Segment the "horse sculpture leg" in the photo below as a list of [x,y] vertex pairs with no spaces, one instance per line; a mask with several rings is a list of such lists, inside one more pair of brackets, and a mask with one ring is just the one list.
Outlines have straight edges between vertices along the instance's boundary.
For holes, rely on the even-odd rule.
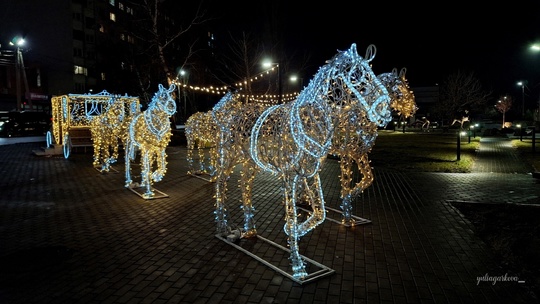
[[352,173],[353,157],[349,156],[342,156],[340,161],[341,173],[341,180],[342,184],[341,191],[342,204],[340,206],[343,212],[342,221],[343,225],[355,226],[355,221],[352,217],[352,199],[361,193],[372,184],[374,179],[367,155],[368,154],[360,154],[353,158],[355,163],[356,161],[360,173],[362,177],[358,183],[356,183],[351,189],[352,177]]
[[142,151],[141,164],[142,162],[141,175],[141,187],[145,187],[145,193],[143,194],[143,198],[147,199],[152,197],[154,196],[154,192],[152,191],[151,184],[150,169],[151,171],[151,158],[148,151]]
[[[298,176],[290,177],[284,177],[286,216],[286,222],[284,230],[288,236],[288,241],[291,252],[290,259],[292,264],[293,274],[294,278],[302,278],[307,276],[303,259],[299,252],[299,239],[324,221],[326,214],[320,180],[320,176],[316,173],[313,184],[317,191],[312,191],[307,182],[307,178]],[[298,194],[298,189],[303,189],[304,194],[309,198],[312,209],[311,213],[305,221],[300,223],[298,221],[298,215],[296,206]]]
[[285,206],[285,222],[284,230],[288,236],[288,243],[290,250],[290,257],[293,273],[293,277],[298,278],[302,278],[308,276],[303,259],[299,252],[299,245],[300,233],[298,223],[298,217],[296,205],[296,184],[298,176],[295,176],[291,182],[290,178],[285,178],[284,182],[285,190],[284,194]]
[[[157,165],[157,169],[153,172],[151,177],[154,182],[158,182],[162,180],[166,172],[166,164],[165,149],[163,149],[161,153],[157,155],[155,155]],[[150,159],[150,169],[153,162],[152,159]]]
[[229,227],[227,218],[228,216],[228,211],[225,203],[226,201],[227,182],[230,177],[232,170],[230,163],[229,157],[224,148],[223,149],[224,141],[224,136],[223,131],[220,134],[219,148],[218,149],[220,157],[219,161],[219,165],[216,172],[215,197],[216,198],[215,211],[215,218],[217,225],[216,230],[217,234],[224,236],[228,235],[231,231],[230,227]]
[[240,186],[242,191],[243,204],[244,222],[244,230],[243,237],[252,237],[257,235],[255,223],[253,218],[254,216],[254,208],[252,205],[252,187],[255,176],[257,172],[255,165],[249,162],[245,162],[243,165],[243,169]]

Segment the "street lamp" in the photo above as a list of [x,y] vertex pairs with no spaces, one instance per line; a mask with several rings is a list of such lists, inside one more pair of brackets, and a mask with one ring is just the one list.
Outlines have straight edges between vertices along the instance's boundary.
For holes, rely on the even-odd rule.
[[[21,48],[25,43],[25,39],[17,36],[12,39],[9,44],[16,47],[16,86],[17,94],[16,92],[17,100],[17,111],[22,111],[21,92],[21,73],[22,71],[25,88],[25,98],[28,99],[29,97],[29,90],[23,58]],[[32,109],[31,98],[29,104],[30,109]]]
[[516,83],[518,84],[516,85],[521,86],[522,90],[522,118],[524,118],[524,112],[525,114],[524,107],[524,88],[527,82],[525,81],[520,81]]
[[[536,53],[540,51],[540,45],[539,43],[535,43],[530,46],[530,50]],[[540,121],[540,97],[538,101],[538,106],[537,115],[536,117],[537,121]]]
[[[301,91],[302,90],[304,86],[303,82],[303,78],[300,78],[296,75],[293,75],[290,77],[290,81],[296,83],[298,83],[299,91]],[[300,79],[300,81],[298,80]]]
[[274,66],[277,68],[278,78],[278,103],[281,104],[282,102],[283,89],[282,82],[282,72],[280,68],[280,64],[279,63],[275,63],[268,61],[264,61],[263,63],[263,67],[265,68],[269,68],[273,66]]
[[[187,97],[187,88],[186,88],[188,77],[189,76],[186,70],[182,69],[179,69],[177,76],[178,77],[179,75],[182,80],[182,86],[184,87],[183,94],[184,103],[183,107],[184,113],[184,123],[188,122],[187,121],[187,101],[186,103]],[[180,86],[178,87],[179,91],[180,91]]]

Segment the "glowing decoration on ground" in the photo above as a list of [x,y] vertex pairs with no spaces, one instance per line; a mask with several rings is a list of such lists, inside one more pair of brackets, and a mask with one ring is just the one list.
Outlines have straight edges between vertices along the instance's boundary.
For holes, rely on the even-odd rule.
[[[335,133],[330,150],[330,154],[339,156],[340,168],[341,195],[342,223],[347,226],[354,226],[356,222],[352,214],[352,200],[360,194],[373,183],[374,178],[368,158],[368,154],[372,149],[378,134],[378,127],[384,127],[390,122],[392,110],[396,111],[401,116],[406,118],[415,113],[417,109],[414,97],[405,78],[406,69],[402,69],[400,75],[395,68],[391,73],[384,73],[377,77],[381,84],[386,87],[390,98],[390,103],[381,103],[377,110],[381,118],[365,115],[371,111],[367,108],[350,111],[349,107],[354,109],[357,102],[354,95],[344,96],[345,102],[338,107],[334,107],[333,117],[335,128]],[[358,182],[353,183],[353,166],[355,162],[361,177]],[[361,96],[365,98],[373,98],[373,95]]]
[[[215,174],[217,158],[216,148],[217,142],[217,126],[211,111],[205,112],[198,112],[192,115],[187,119],[185,127],[185,132],[187,144],[187,152],[188,174],[196,176],[203,175],[208,175],[211,182],[215,181]],[[198,156],[198,161],[195,162],[193,155],[196,149]]]
[[[357,54],[354,43],[349,50],[340,52],[319,69],[314,78],[295,101],[269,107],[263,107],[252,104],[243,104],[236,100],[232,94],[225,96],[214,108],[212,112],[219,128],[218,153],[218,162],[216,174],[216,211],[217,233],[225,235],[232,231],[227,222],[227,208],[225,202],[226,183],[235,165],[239,163],[243,164],[241,185],[243,197],[244,227],[243,237],[251,237],[257,234],[253,215],[254,211],[251,200],[252,182],[257,171],[262,169],[276,174],[283,181],[283,194],[286,216],[284,230],[288,236],[293,277],[300,280],[308,276],[303,259],[299,252],[299,239],[324,221],[326,214],[322,189],[319,178],[320,164],[330,149],[334,135],[333,114],[336,110],[340,115],[352,111],[362,113],[377,124],[383,125],[390,120],[388,92],[374,74],[369,64],[375,54],[375,46],[369,46],[367,60]],[[298,211],[296,202],[300,190],[308,198],[313,212],[302,216]],[[314,190],[308,183],[309,178],[313,178]],[[298,218],[306,218],[301,223]]]
[[111,164],[115,163],[119,157],[119,147],[121,143],[126,148],[127,142],[129,125],[133,117],[140,113],[140,106],[138,98],[125,96],[124,97],[111,95],[103,113],[93,118],[90,124],[93,144],[93,165],[101,172],[109,172]]
[[460,129],[464,129],[463,128],[464,123],[469,121],[468,110],[466,110],[465,109],[464,114],[461,119],[457,118],[454,119],[451,125],[452,127],[455,123],[459,123],[460,125]]
[[[140,187],[146,189],[142,197],[146,199],[153,199],[155,194],[152,188],[152,183],[162,181],[167,169],[166,154],[166,149],[170,141],[171,135],[171,125],[170,118],[176,111],[176,104],[170,93],[174,93],[175,86],[173,83],[167,90],[160,84],[159,89],[154,96],[151,102],[146,110],[134,116],[129,125],[127,141],[125,147],[125,177],[126,179],[125,186],[131,188]],[[141,184],[132,183],[131,172],[131,161],[135,160],[137,152],[140,152],[141,172]],[[157,167],[155,171],[151,171],[153,163],[157,163]]]

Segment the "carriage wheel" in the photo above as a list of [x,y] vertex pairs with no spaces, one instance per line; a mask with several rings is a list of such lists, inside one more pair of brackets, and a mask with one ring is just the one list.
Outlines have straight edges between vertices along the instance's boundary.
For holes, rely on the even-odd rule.
[[69,158],[70,154],[71,154],[72,146],[71,138],[70,138],[69,134],[66,134],[64,137],[63,143],[63,148],[64,156],[66,159]]
[[47,148],[50,148],[52,143],[52,136],[51,131],[48,131],[46,134],[46,140]]

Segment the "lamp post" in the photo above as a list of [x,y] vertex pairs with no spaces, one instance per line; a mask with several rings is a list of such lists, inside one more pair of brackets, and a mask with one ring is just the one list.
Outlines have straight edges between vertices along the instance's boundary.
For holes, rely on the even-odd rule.
[[283,89],[282,82],[282,72],[280,68],[280,64],[279,63],[275,63],[268,61],[264,61],[263,63],[263,67],[268,68],[274,66],[277,68],[278,78],[278,103],[281,104],[282,102]]
[[183,94],[183,102],[184,100],[183,108],[184,116],[183,114],[184,123],[188,122],[187,121],[187,101],[186,103],[187,97],[187,90],[186,86],[187,84],[188,74],[186,70],[182,69],[181,68],[178,72],[178,74],[182,80],[182,86],[184,87]]
[[521,86],[522,90],[522,118],[524,118],[524,112],[525,114],[524,107],[524,90],[526,83],[526,81],[520,81],[516,83],[518,84],[516,85]]
[[[29,99],[29,90],[23,58],[21,48],[25,43],[25,39],[17,36],[12,39],[9,44],[16,47],[16,86],[17,94],[16,92],[17,100],[17,111],[22,111],[21,84],[21,72],[23,77],[25,88],[25,99]],[[32,109],[31,98],[29,104],[30,109]]]

